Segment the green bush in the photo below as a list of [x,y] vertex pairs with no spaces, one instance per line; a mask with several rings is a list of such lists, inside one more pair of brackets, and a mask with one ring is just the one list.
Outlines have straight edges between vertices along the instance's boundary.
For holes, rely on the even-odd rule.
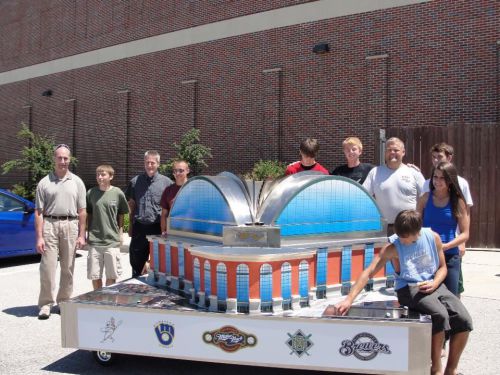
[[[12,185],[12,191],[17,194],[29,200],[34,200],[36,191],[36,186],[41,179],[53,170],[53,154],[55,146],[55,141],[51,138],[45,135],[44,136],[33,133],[26,124],[22,123],[21,128],[17,135],[18,138],[25,141],[26,145],[21,149],[21,158],[12,160],[5,162],[2,166],[2,174],[8,173],[14,170],[24,171],[28,172],[28,179],[24,182]],[[74,166],[77,162],[77,159],[72,156],[71,162]]]
[[281,177],[285,175],[286,165],[279,161],[275,160],[260,160],[254,164],[252,171],[244,175],[244,179],[251,179],[259,181],[269,179],[276,179]]
[[208,166],[205,159],[208,158],[212,158],[211,151],[212,149],[198,142],[200,142],[201,133],[199,129],[193,128],[183,135],[181,139],[180,144],[174,143],[173,146],[176,151],[176,156],[170,159],[165,163],[161,165],[159,169],[161,173],[171,177],[172,174],[173,162],[180,159],[187,161],[190,167],[190,175],[195,176],[201,174],[202,170]]

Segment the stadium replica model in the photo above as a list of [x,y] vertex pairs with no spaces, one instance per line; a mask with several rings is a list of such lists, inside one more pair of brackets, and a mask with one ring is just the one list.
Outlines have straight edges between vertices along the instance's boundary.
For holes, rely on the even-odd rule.
[[305,172],[268,182],[243,181],[233,174],[225,172],[216,176],[201,176],[190,179],[179,192],[169,216],[167,237],[150,236],[151,269],[147,277],[137,280],[132,279],[72,299],[61,306],[63,346],[94,350],[99,363],[108,364],[113,358],[113,352],[203,361],[361,373],[412,374],[427,373],[430,367],[431,324],[426,317],[409,314],[407,309],[398,305],[392,287],[392,267],[372,279],[347,318],[336,316],[334,306],[349,290],[352,283],[387,241],[385,224],[376,203],[359,184],[341,177]]

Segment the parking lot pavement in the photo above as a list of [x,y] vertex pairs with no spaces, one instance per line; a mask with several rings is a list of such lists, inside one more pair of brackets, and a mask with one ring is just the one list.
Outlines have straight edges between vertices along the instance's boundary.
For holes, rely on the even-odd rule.
[[[110,368],[103,368],[94,361],[90,353],[82,350],[61,348],[60,316],[54,314],[46,321],[37,320],[38,309],[36,305],[39,288],[38,264],[35,258],[19,258],[14,260],[1,260],[0,265],[0,282],[2,286],[2,295],[0,302],[0,374],[137,374],[154,372],[163,373],[167,367],[169,374],[233,374],[237,372],[241,375],[252,374],[259,370],[259,375],[303,375],[305,371],[210,364],[154,358],[131,356],[118,357],[118,361]],[[463,266],[466,291],[461,298],[473,317],[475,329],[464,352],[459,370],[465,374],[496,375],[500,366],[500,358],[497,353],[497,349],[500,345],[500,326],[497,322],[500,311],[500,252],[485,252],[469,251],[464,259]],[[75,294],[80,294],[91,290],[91,283],[86,278],[86,251],[80,251],[75,266]],[[124,268],[123,278],[129,277],[131,273],[127,254],[122,254],[122,261]],[[310,372],[311,375],[328,374],[325,372]]]

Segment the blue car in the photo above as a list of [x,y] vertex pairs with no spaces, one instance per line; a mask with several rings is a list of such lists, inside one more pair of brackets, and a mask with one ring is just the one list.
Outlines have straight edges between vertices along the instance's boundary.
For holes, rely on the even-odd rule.
[[4,258],[11,257],[36,254],[35,241],[34,215],[35,207],[34,203],[4,189],[0,189],[0,258]]

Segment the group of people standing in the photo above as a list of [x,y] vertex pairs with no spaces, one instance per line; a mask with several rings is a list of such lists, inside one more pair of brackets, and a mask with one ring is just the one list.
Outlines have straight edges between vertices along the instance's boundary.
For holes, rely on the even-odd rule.
[[[417,167],[404,164],[405,144],[396,137],[386,141],[385,164],[377,167],[360,161],[363,147],[358,137],[349,137],[342,144],[347,163],[333,170],[332,174],[347,177],[361,184],[376,201],[388,225],[388,243],[360,277],[345,300],[337,306],[339,313],[345,314],[368,279],[388,261],[393,263],[396,273],[396,290],[399,300],[412,308],[431,315],[433,324],[432,359],[432,374],[441,374],[440,350],[443,346],[445,330],[451,334],[449,358],[445,373],[454,374],[473,322],[458,298],[463,288],[461,273],[461,260],[469,234],[471,198],[467,181],[459,176],[452,162],[453,148],[445,143],[435,144],[431,150],[433,165],[431,179],[426,181]],[[120,256],[121,233],[125,215],[130,214],[129,234],[131,238],[129,253],[133,278],[145,274],[149,251],[148,235],[166,234],[168,214],[178,191],[187,181],[190,166],[183,160],[174,161],[172,172],[176,183],[158,172],[161,157],[157,151],[147,151],[144,156],[144,172],[134,177],[124,192],[110,184],[115,173],[110,165],[99,165],[96,170],[97,186],[87,192],[81,179],[69,171],[71,153],[68,145],[60,144],[54,149],[54,171],[42,179],[37,186],[35,218],[36,236],[36,249],[41,255],[40,272],[39,319],[48,319],[55,305],[70,298],[72,293],[75,249],[82,248],[89,241],[88,276],[95,289],[102,287],[103,268],[106,268],[106,286],[114,283],[121,273]],[[287,175],[305,171],[330,172],[316,161],[319,145],[315,139],[308,138],[299,145],[301,160],[289,165],[286,170]],[[57,260],[61,266],[59,290],[55,297]]]
[[[106,285],[114,284],[122,272],[120,253],[125,215],[129,214],[130,218],[129,232],[131,239],[129,254],[133,277],[138,277],[146,272],[146,265],[149,255],[149,244],[146,235],[166,233],[166,219],[178,191],[187,180],[189,165],[185,160],[178,160],[173,163],[174,184],[168,177],[159,174],[160,156],[157,151],[147,151],[144,156],[144,167],[145,171],[132,179],[124,192],[111,184],[114,177],[114,169],[109,165],[99,165],[96,169],[96,186],[86,191],[83,181],[69,170],[71,155],[69,146],[60,143],[54,150],[54,170],[42,179],[37,186],[36,197],[35,223],[37,252],[42,255],[40,265],[40,292],[38,302],[39,309],[38,318],[43,320],[49,318],[52,311],[58,312],[58,305],[71,297],[73,289],[73,274],[76,249],[82,249],[86,244],[88,249],[87,266],[87,278],[91,280],[94,290],[103,287],[103,273],[105,272]],[[58,259],[61,267],[59,289],[56,296],[56,272]]]
[[[360,161],[363,143],[356,137],[349,137],[343,143],[343,150],[348,163],[334,169],[331,174],[344,176],[362,184],[366,191],[374,197],[387,224],[388,243],[375,258],[372,263],[358,278],[347,297],[336,306],[339,315],[345,315],[358,295],[370,279],[388,262],[392,262],[396,275],[395,290],[400,303],[420,312],[431,316],[433,328],[431,357],[432,363],[431,374],[456,374],[460,357],[466,345],[469,333],[472,329],[472,319],[459,299],[463,286],[461,259],[465,251],[465,242],[469,239],[470,209],[473,203],[467,181],[458,175],[456,168],[452,163],[453,148],[445,143],[435,144],[430,150],[433,166],[430,179],[426,180],[417,166],[403,163],[405,148],[403,141],[395,137],[387,139],[385,151],[385,164],[377,167]],[[287,175],[303,171],[316,171],[328,175],[328,170],[316,161],[319,146],[316,140],[308,138],[299,145],[301,160],[289,165],[286,171]],[[441,357],[445,355],[444,349],[445,337],[450,339],[448,360],[443,373]]]

